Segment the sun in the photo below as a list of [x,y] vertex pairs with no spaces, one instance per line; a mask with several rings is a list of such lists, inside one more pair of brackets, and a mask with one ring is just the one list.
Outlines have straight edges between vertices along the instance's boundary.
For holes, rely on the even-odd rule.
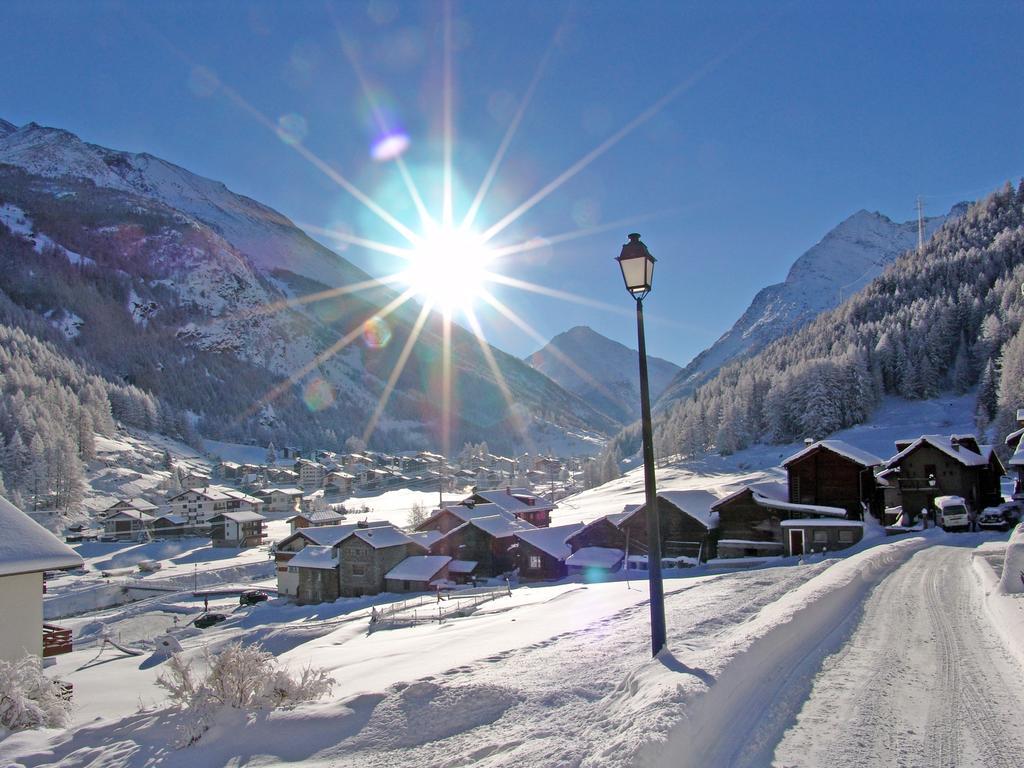
[[409,265],[402,273],[402,280],[427,304],[449,311],[462,306],[469,307],[479,298],[487,283],[490,263],[496,258],[494,252],[486,246],[482,237],[474,231],[448,226],[436,226],[423,233],[408,256]]

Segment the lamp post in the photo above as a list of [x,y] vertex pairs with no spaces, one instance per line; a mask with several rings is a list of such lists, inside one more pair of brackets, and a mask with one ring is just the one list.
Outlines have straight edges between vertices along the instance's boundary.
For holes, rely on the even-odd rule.
[[660,524],[657,503],[647,361],[643,316],[643,299],[650,293],[655,260],[637,233],[631,233],[617,258],[627,290],[636,301],[644,474],[646,518],[648,533],[648,572],[650,599],[652,655],[657,655],[665,645],[666,639],[663,586],[661,570]]

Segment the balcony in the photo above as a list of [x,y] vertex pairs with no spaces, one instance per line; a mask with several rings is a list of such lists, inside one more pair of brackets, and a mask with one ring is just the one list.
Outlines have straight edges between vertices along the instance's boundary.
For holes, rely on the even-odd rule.
[[45,658],[60,655],[72,651],[72,634],[71,630],[51,624],[43,624],[43,657]]

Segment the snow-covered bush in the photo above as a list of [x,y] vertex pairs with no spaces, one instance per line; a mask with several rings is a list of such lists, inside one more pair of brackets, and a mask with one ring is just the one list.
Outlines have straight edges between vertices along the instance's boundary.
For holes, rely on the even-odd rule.
[[44,727],[59,727],[65,725],[70,714],[71,702],[65,697],[62,685],[51,680],[43,673],[40,659],[27,655],[15,663],[0,660],[0,727],[11,730]]
[[306,667],[297,675],[279,665],[271,653],[264,651],[257,645],[246,645],[236,642],[228,645],[216,654],[205,653],[203,671],[197,671],[192,661],[177,652],[170,657],[166,671],[157,678],[157,684],[169,692],[171,701],[183,711],[184,718],[180,726],[181,745],[193,744],[207,729],[216,710],[223,707],[253,709],[287,707],[300,702],[315,700],[329,693],[335,684],[324,670]]

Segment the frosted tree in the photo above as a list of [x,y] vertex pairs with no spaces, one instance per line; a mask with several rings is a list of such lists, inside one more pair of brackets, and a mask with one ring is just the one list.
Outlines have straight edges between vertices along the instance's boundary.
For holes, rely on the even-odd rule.
[[277,461],[277,453],[273,442],[270,442],[267,448],[265,458],[265,463],[269,465],[274,465]]

